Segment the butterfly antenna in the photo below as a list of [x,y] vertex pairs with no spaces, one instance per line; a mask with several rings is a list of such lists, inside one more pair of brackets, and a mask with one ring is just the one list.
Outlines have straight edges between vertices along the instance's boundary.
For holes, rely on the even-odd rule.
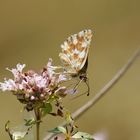
[[86,93],[87,93],[87,95],[88,97],[90,93],[89,80],[87,77],[86,81],[83,79],[82,79],[77,83],[73,89],[74,92],[74,94],[81,83],[83,81],[84,81],[87,87],[87,91],[82,94],[82,95]]
[[78,87],[83,80],[82,78],[80,81],[79,79],[79,81],[75,86],[73,89],[74,93],[75,93]]
[[[83,96],[81,95],[87,94],[88,97],[90,93],[89,80],[88,78],[86,81],[84,81],[88,89],[87,88],[87,92],[86,90],[85,92],[81,94],[76,96],[77,97],[72,98],[72,101],[74,99],[78,99],[76,98]],[[76,88],[77,90],[79,84],[84,80],[82,78],[77,84],[75,87],[75,91],[76,93]]]

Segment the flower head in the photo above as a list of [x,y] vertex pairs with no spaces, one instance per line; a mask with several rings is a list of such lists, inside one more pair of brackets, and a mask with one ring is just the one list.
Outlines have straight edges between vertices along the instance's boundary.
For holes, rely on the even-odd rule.
[[55,72],[55,68],[56,67],[52,66],[52,59],[49,59],[48,64],[38,73],[32,70],[26,71],[28,72],[23,72],[24,67],[25,69],[25,64],[17,64],[16,68],[10,69],[8,68],[6,69],[13,73],[14,78],[12,79],[4,79],[4,83],[0,82],[0,89],[3,91],[10,91],[14,93],[14,96],[15,94],[20,102],[27,104],[27,107],[35,105],[38,102],[45,102],[49,99],[51,95],[55,95],[54,94],[59,96],[61,90],[61,95],[64,95],[66,91],[66,87],[62,86],[61,85],[62,82],[68,79],[67,78],[65,75],[61,74],[56,74]]

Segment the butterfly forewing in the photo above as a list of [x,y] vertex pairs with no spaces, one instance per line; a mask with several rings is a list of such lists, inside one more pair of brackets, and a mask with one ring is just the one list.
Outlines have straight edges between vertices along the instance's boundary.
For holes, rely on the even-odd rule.
[[59,54],[61,60],[63,64],[63,65],[67,72],[69,72],[73,73],[78,74],[81,69],[83,68],[86,62],[88,54],[89,49],[92,36],[92,31],[90,30],[84,30],[82,31],[77,34],[72,35],[69,37],[67,39],[61,46],[62,50],[62,53]]

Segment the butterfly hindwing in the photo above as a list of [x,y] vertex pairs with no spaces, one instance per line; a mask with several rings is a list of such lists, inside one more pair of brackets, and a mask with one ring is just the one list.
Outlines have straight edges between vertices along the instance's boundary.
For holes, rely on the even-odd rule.
[[63,65],[68,72],[71,72],[77,74],[75,73],[79,73],[79,72],[84,66],[86,62],[88,54],[89,49],[92,36],[92,34],[91,30],[84,30],[82,31],[77,34],[72,35],[69,37],[67,39],[61,46],[62,50],[62,53],[59,54],[61,60],[63,64]]

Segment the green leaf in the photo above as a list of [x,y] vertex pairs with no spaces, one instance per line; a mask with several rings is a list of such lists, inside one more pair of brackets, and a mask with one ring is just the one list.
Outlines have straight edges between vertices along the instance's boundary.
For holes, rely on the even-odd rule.
[[34,118],[28,120],[27,119],[23,119],[25,120],[25,126],[31,126],[35,124],[36,124],[36,122]]
[[66,129],[64,127],[60,126],[57,127],[53,129],[48,131],[48,132],[55,133],[57,134],[62,133],[66,134]]
[[89,140],[94,140],[93,136],[87,133],[83,132],[78,132],[71,137],[75,139]]
[[49,103],[45,103],[41,109],[42,116],[44,116],[51,112],[52,110],[52,105]]

